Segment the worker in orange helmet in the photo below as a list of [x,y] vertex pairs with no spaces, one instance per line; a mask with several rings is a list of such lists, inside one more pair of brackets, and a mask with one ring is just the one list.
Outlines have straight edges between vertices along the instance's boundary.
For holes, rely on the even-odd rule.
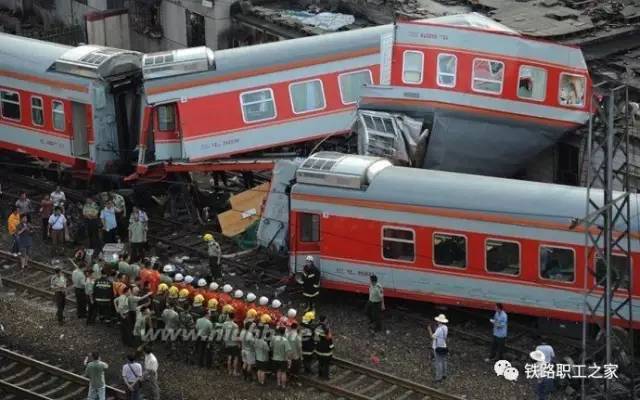
[[223,293],[218,294],[218,301],[223,305],[230,304],[232,300],[231,293],[233,289],[231,285],[226,283],[223,287]]
[[240,290],[235,290],[233,297],[234,297],[230,304],[234,307],[234,321],[239,327],[243,326],[243,322],[245,318],[246,312],[246,304],[243,299],[244,293]]

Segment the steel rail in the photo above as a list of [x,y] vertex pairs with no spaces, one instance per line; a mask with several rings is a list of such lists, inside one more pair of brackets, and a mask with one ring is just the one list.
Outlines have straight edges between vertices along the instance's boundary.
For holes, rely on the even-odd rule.
[[56,400],[51,398],[10,383],[4,380],[0,379],[0,392],[4,392],[10,394],[16,395],[21,400]]
[[[28,366],[51,375],[88,388],[89,384],[89,379],[85,377],[40,361],[35,359],[15,352],[0,346],[0,357],[12,360],[22,365]],[[117,399],[125,399],[125,393],[123,390],[110,386],[106,386],[106,391],[107,397],[111,396]],[[27,389],[16,386],[9,383],[13,387],[30,393],[36,396],[29,398],[50,400],[50,398],[30,391]],[[2,381],[4,385],[7,382]]]
[[342,358],[333,357],[333,363],[337,366],[357,372],[364,375],[370,376],[394,385],[405,388],[414,392],[427,395],[434,399],[451,400],[463,400],[463,398],[459,396],[448,394],[438,389],[422,385],[406,379],[391,375],[385,372],[367,367],[347,360]]

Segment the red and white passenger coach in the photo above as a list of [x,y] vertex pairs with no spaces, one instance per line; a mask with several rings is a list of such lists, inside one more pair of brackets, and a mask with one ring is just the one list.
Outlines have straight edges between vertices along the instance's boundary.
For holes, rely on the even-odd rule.
[[[387,296],[478,308],[492,308],[495,302],[506,303],[513,312],[557,319],[582,321],[585,288],[596,285],[595,279],[585,273],[585,261],[596,266],[597,274],[604,273],[602,266],[585,251],[585,231],[571,226],[573,219],[584,217],[586,193],[584,188],[393,166],[384,159],[322,151],[308,158],[296,172],[296,182],[291,189],[289,239],[291,273],[301,271],[306,255],[313,255],[322,271],[322,287],[355,292],[367,292],[370,273],[378,275]],[[630,286],[635,300],[640,297],[637,274],[627,271],[626,257],[614,256],[613,261],[615,272],[626,278],[619,290],[626,290]],[[631,265],[635,268],[640,260],[638,240],[633,240]],[[638,213],[638,195],[631,195],[631,215]],[[633,220],[632,233],[637,236],[639,221]],[[612,300],[618,304],[626,297],[619,295]],[[635,303],[633,314],[639,315],[640,307]]]

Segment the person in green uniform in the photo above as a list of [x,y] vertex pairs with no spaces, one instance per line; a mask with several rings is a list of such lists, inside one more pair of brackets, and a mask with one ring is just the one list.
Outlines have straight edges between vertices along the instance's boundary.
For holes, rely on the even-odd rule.
[[84,374],[89,380],[89,386],[87,400],[105,400],[106,396],[105,371],[108,369],[108,364],[100,360],[100,356],[98,352],[94,352],[85,359],[85,370]]
[[277,327],[276,333],[272,340],[271,346],[273,351],[272,359],[274,368],[276,372],[277,384],[282,389],[286,388],[287,376],[291,351],[291,346],[285,335],[285,327]]

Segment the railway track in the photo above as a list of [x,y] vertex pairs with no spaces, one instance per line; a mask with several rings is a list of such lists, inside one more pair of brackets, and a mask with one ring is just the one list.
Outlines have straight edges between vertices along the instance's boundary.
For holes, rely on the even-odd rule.
[[334,372],[331,380],[323,381],[305,376],[298,376],[298,380],[305,384],[334,397],[353,400],[385,400],[389,399],[400,400],[462,400],[462,397],[446,393],[438,389],[426,386],[348,361],[344,359],[333,357]]
[[[3,271],[1,278],[2,284],[13,288],[17,291],[25,292],[32,296],[49,300],[54,300],[54,293],[48,289],[51,277],[55,271],[55,267],[31,259],[24,270],[20,268],[18,258],[7,251],[0,250],[0,265],[8,265],[12,267]],[[76,303],[74,298],[72,298],[73,286],[67,288],[67,306],[65,310],[73,310]],[[72,267],[70,263],[61,263],[56,266],[61,268],[70,283]]]
[[[0,346],[0,394],[3,400],[77,400],[86,399],[89,382],[85,377],[5,348]],[[115,387],[106,386],[107,399],[125,399],[125,392]]]

